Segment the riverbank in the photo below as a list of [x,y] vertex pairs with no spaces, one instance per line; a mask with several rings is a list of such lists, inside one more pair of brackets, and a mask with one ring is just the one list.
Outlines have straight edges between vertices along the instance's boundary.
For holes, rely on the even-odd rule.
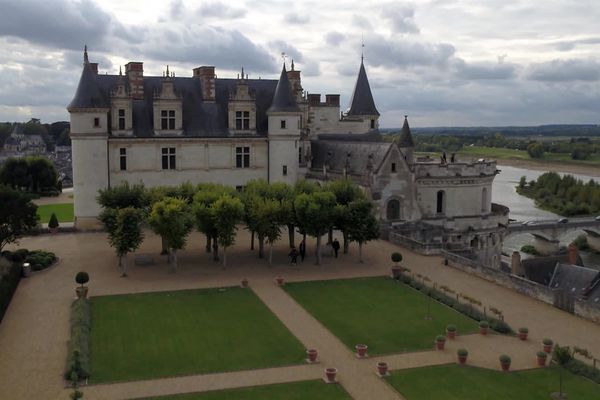
[[507,166],[530,169],[539,171],[550,172],[568,173],[575,174],[586,175],[596,177],[600,177],[600,167],[585,165],[578,165],[566,163],[553,162],[509,159],[496,159],[498,166]]

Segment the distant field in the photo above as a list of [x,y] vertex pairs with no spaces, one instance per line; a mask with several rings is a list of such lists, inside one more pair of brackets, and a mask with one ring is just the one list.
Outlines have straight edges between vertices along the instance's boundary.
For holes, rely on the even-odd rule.
[[47,224],[53,212],[56,213],[57,218],[59,222],[72,222],[74,219],[74,214],[73,203],[63,203],[59,204],[54,204],[38,205],[37,212],[40,217],[40,223]]
[[523,160],[540,163],[566,163],[575,165],[594,166],[600,166],[600,154],[593,155],[587,160],[572,160],[570,154],[566,153],[545,153],[543,157],[539,159],[534,159],[530,157],[526,151],[503,148],[482,147],[478,146],[472,146],[470,147],[463,147],[458,153],[459,155],[468,156],[487,157],[497,159],[504,159]]

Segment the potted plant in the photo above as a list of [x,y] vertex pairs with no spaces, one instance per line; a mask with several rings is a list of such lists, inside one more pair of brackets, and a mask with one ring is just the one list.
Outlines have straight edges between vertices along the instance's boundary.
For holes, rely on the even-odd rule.
[[85,298],[87,297],[88,289],[85,285],[89,280],[89,276],[87,272],[83,271],[81,271],[76,274],[75,280],[80,286],[76,288],[76,293],[78,298]]
[[284,278],[282,277],[276,277],[276,282],[278,286],[283,286],[284,282]]
[[356,351],[356,355],[358,358],[362,358],[367,357],[367,354],[368,346],[364,344],[357,344],[355,347]]
[[528,328],[524,327],[522,327],[518,329],[518,336],[520,340],[526,341],[528,337]]
[[392,268],[392,277],[395,279],[399,278],[401,271],[402,273],[401,267],[397,264],[402,261],[403,257],[401,253],[397,252],[393,252],[391,256],[391,260],[394,262],[394,266]]
[[466,364],[467,359],[468,355],[468,351],[466,350],[467,349],[461,348],[457,350],[457,353],[459,364],[463,365]]
[[330,367],[325,369],[326,379],[327,377],[327,383],[334,383],[336,382],[337,368]]
[[377,362],[377,369],[379,376],[383,377],[388,375],[388,365],[386,362],[380,361],[381,362]]
[[546,365],[546,360],[548,355],[549,354],[544,351],[538,351],[537,354],[537,362],[538,366],[543,367]]
[[438,350],[444,350],[445,340],[446,342],[446,337],[442,335],[438,335],[436,338],[435,343]]
[[548,353],[548,354],[552,352],[553,344],[554,344],[552,339],[548,338],[544,338],[542,342],[543,344],[543,348],[544,352]]
[[499,357],[501,367],[503,371],[509,371],[511,363],[511,358],[507,355],[504,354]]
[[241,287],[243,288],[247,288],[249,282],[247,278],[243,278],[241,281]]
[[51,233],[54,234],[58,231],[59,223],[55,213],[52,213],[48,223],[48,227]]
[[446,329],[446,331],[448,339],[455,339],[457,329],[455,325],[451,324],[449,324]]
[[307,359],[309,363],[316,363],[317,361],[318,355],[318,351],[315,349],[308,349],[306,351],[308,359]]
[[479,322],[480,334],[483,335],[487,335],[489,328],[489,322],[483,320]]

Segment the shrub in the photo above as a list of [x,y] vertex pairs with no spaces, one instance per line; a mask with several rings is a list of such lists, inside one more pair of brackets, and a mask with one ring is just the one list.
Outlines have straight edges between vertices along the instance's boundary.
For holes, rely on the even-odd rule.
[[25,260],[29,252],[27,249],[19,249],[13,252],[9,251],[3,251],[2,254],[7,260],[13,263],[17,263],[22,264]]
[[392,261],[397,264],[397,263],[401,262],[403,258],[402,254],[398,252],[394,252],[393,254],[392,252],[391,259]]
[[[20,281],[22,274],[22,269],[21,264],[13,263],[12,264],[0,257],[0,321],[1,321],[16,289]],[[5,267],[1,268],[3,263],[6,263]]]
[[81,271],[76,274],[75,281],[83,287],[83,285],[89,281],[89,277],[88,273],[84,271]]
[[465,357],[469,354],[467,350],[463,348],[459,348],[457,351],[457,355],[461,357]]
[[587,378],[599,384],[600,384],[600,370],[579,360],[573,359],[567,362],[564,366],[566,369],[573,373]]
[[491,329],[499,333],[504,334],[509,334],[513,332],[511,328],[506,322],[499,320],[495,319],[491,319],[490,326]]
[[499,357],[500,362],[504,364],[509,363],[511,363],[511,358],[507,355],[504,354]]
[[519,333],[529,333],[529,332],[528,328],[524,327],[520,327],[518,330]]
[[68,343],[68,352],[65,373],[65,379],[72,379],[74,372],[79,379],[88,379],[90,370],[89,357],[90,327],[91,325],[91,314],[89,301],[83,298],[73,301],[71,308],[71,337]]
[[482,328],[489,328],[489,324],[488,321],[484,320],[483,320],[479,322],[479,326]]
[[538,351],[537,353],[537,357],[541,358],[545,358],[547,357],[547,353],[543,351]]
[[446,329],[447,329],[447,331],[451,332],[455,332],[457,329],[455,325],[451,324],[449,325],[448,325]]
[[56,261],[56,257],[54,253],[46,251],[40,250],[34,250],[29,253],[24,261],[30,264],[33,271],[37,271],[45,269]]
[[529,254],[536,256],[540,256],[541,255],[533,245],[527,244],[521,247],[520,251],[524,253]]
[[436,335],[436,342],[444,342],[446,341],[446,337],[442,335],[438,335],[437,337]]
[[48,223],[48,227],[51,229],[54,229],[59,227],[59,223],[55,213],[52,213]]
[[545,345],[549,346],[553,345],[553,340],[549,338],[544,338],[542,342]]

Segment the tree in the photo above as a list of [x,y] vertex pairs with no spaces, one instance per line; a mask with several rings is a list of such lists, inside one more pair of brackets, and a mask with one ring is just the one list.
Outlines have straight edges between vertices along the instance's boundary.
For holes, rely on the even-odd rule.
[[211,212],[213,216],[216,232],[216,237],[218,242],[223,248],[223,267],[227,266],[226,249],[235,243],[235,238],[237,230],[237,225],[242,219],[244,215],[244,207],[240,199],[231,196],[225,193],[221,195],[217,201],[211,206]]
[[531,158],[542,158],[544,153],[544,145],[538,142],[531,142],[527,147],[527,152]]
[[221,185],[205,185],[193,196],[192,209],[195,220],[196,228],[207,236],[206,251],[209,252],[211,248],[211,241],[212,239],[213,260],[218,262],[219,258],[217,235],[217,231],[213,213],[211,209],[212,205],[224,194],[231,194],[231,190]]
[[194,221],[190,206],[184,199],[169,197],[165,197],[164,199],[155,203],[152,207],[148,221],[153,231],[157,234],[164,238],[167,248],[170,252],[169,260],[171,265],[171,272],[177,271],[177,251],[183,248],[186,243],[186,238],[193,228]]
[[294,204],[296,214],[296,218],[307,234],[317,238],[316,260],[316,264],[320,266],[321,260],[321,239],[324,234],[328,232],[329,228],[333,225],[335,214],[335,195],[330,192],[316,192],[309,194],[301,194],[296,197]]
[[519,188],[521,188],[521,189],[525,187],[527,183],[526,178],[526,176],[521,176],[519,183]]
[[29,190],[35,193],[38,193],[46,191],[52,191],[57,190],[58,174],[52,162],[48,158],[37,156],[31,156],[26,158],[27,165],[30,182]]
[[281,226],[286,224],[287,212],[281,202],[272,199],[258,198],[253,204],[253,211],[252,209],[253,218],[256,222],[256,229],[259,236],[266,238],[269,245],[269,265],[272,265],[273,243],[281,237]]
[[[330,191],[335,195],[337,204],[347,208],[349,203],[360,199],[366,198],[360,188],[349,179],[342,179],[329,183],[324,190]],[[349,215],[343,208],[339,208],[336,217],[335,226],[342,231],[343,239],[343,253],[348,254],[348,237],[347,232],[350,221],[345,217]]]
[[572,360],[573,356],[569,347],[567,346],[559,346],[557,343],[554,348],[552,357],[553,361],[557,363],[559,366],[560,373],[559,378],[559,390],[558,399],[565,399],[566,397],[563,392],[563,370],[565,365]]
[[55,213],[53,212],[51,215],[51,216],[48,223],[48,228],[52,230],[52,229],[56,229],[59,227],[59,223],[58,218],[57,218]]
[[[121,185],[99,190],[97,200],[100,205],[105,208],[119,209],[128,207],[132,207],[137,209],[148,210],[152,198],[149,192],[146,191],[143,184],[130,185],[126,182]],[[155,198],[156,201],[160,200],[163,196],[159,198]]]
[[29,176],[28,163],[24,158],[8,158],[4,163],[0,169],[0,183],[11,187],[18,190],[29,189],[31,181]]
[[109,239],[110,245],[114,248],[119,259],[119,265],[121,266],[123,278],[127,276],[127,253],[134,251],[140,246],[144,238],[141,226],[144,220],[145,215],[143,211],[132,207],[128,207],[116,210],[113,229],[109,233]]
[[22,236],[32,229],[36,227],[38,223],[37,206],[31,202],[28,196],[13,189],[7,186],[0,185],[0,219],[0,252],[5,245],[16,242]]
[[379,238],[379,226],[378,222],[373,214],[373,203],[366,199],[361,199],[349,203],[347,207],[348,217],[347,219],[348,223],[347,227],[346,227],[349,241],[356,241],[359,245],[359,260],[362,264],[362,245],[367,242]]

